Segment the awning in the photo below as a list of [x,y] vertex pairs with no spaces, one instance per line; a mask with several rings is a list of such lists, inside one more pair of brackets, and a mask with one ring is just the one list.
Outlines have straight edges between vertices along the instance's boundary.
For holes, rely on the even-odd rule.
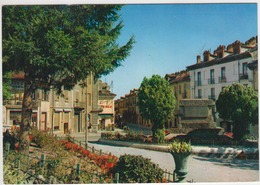
[[62,109],[54,109],[55,112],[62,112],[64,110]]
[[98,116],[101,118],[113,117],[113,114],[99,114]]
[[65,113],[66,112],[70,112],[72,110],[70,109],[63,109]]

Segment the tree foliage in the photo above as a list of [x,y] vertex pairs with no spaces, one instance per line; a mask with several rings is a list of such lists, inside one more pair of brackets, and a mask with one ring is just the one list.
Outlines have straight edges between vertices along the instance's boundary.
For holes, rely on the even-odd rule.
[[250,87],[241,85],[237,83],[230,86],[225,87],[221,92],[216,102],[216,106],[217,110],[219,113],[219,117],[227,121],[232,121],[233,125],[233,128],[234,138],[238,140],[242,139],[246,134],[248,130],[250,124],[254,125],[258,123],[258,96],[256,91],[255,91]]
[[139,89],[138,96],[138,103],[139,109],[144,119],[151,120],[152,124],[153,138],[155,142],[162,142],[164,139],[164,132],[163,132],[165,124],[171,117],[173,113],[175,106],[175,98],[172,93],[168,81],[158,75],[154,75],[149,79],[145,77],[142,82]]
[[13,75],[9,72],[5,73],[2,74],[3,77],[2,86],[3,100],[7,100],[11,98],[11,75]]
[[119,46],[117,40],[121,32],[123,26],[119,12],[123,6],[117,5],[62,5],[34,6],[3,6],[2,12],[3,64],[3,69],[5,72],[12,71],[24,72],[24,93],[22,105],[22,118],[21,133],[28,129],[28,125],[30,121],[32,109],[32,105],[31,96],[35,90],[40,88],[49,89],[51,86],[60,95],[63,88],[70,89],[79,82],[83,85],[88,74],[93,73],[96,78],[113,72],[124,60],[129,55],[135,39],[132,36],[125,45]]
[[51,85],[60,92],[62,86],[72,87],[78,82],[85,79],[90,72],[94,73],[96,77],[112,72],[116,67],[120,66],[122,61],[128,56],[134,41],[133,36],[125,45],[120,47],[116,41],[123,26],[122,22],[118,13],[122,7],[117,5],[93,5],[57,6],[3,6],[3,66],[4,70],[19,71],[24,71],[26,76],[31,85],[35,89],[47,84]]

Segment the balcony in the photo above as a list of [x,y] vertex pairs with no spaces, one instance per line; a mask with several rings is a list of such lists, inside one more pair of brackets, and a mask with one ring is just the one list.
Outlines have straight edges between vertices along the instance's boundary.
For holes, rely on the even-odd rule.
[[239,79],[242,80],[247,80],[248,78],[248,74],[247,73],[243,73],[239,75]]
[[215,101],[215,95],[210,95],[209,94],[208,99],[211,99]]
[[208,84],[215,84],[215,79],[214,78],[210,78],[209,80],[208,78]]
[[22,105],[22,101],[21,100],[11,99],[9,100],[3,100],[3,105]]
[[226,83],[227,81],[225,76],[221,77],[219,77],[219,83]]
[[197,80],[199,81],[195,81],[195,86],[201,86],[202,85],[201,80]]

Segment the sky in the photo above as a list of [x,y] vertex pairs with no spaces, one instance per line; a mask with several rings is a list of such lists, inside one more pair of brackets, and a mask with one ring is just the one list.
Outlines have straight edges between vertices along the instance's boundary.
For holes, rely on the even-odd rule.
[[195,64],[197,55],[202,55],[205,50],[210,50],[212,53],[219,45],[223,45],[227,46],[237,40],[244,42],[253,37],[257,36],[258,32],[257,21],[257,4],[243,4],[234,3],[230,4],[131,4],[124,6],[120,12],[124,27],[118,40],[119,45],[125,44],[133,34],[136,42],[130,54],[125,60],[120,67],[110,74],[101,78],[102,82],[107,82],[111,87],[111,91],[117,95],[115,100],[129,93],[131,89],[138,88],[144,77],[150,78],[153,74],[157,74],[163,77],[167,74],[174,73],[186,69],[187,66]]

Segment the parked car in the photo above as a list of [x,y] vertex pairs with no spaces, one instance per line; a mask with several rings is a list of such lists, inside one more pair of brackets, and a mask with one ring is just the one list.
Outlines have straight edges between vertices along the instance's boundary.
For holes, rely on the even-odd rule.
[[191,142],[191,144],[201,144],[210,145],[214,144],[221,145],[229,145],[234,143],[233,138],[228,135],[226,135],[223,128],[217,127],[219,128],[205,128],[195,129],[183,135],[179,135],[173,138],[173,140],[178,139],[178,140],[182,140],[187,142]]

